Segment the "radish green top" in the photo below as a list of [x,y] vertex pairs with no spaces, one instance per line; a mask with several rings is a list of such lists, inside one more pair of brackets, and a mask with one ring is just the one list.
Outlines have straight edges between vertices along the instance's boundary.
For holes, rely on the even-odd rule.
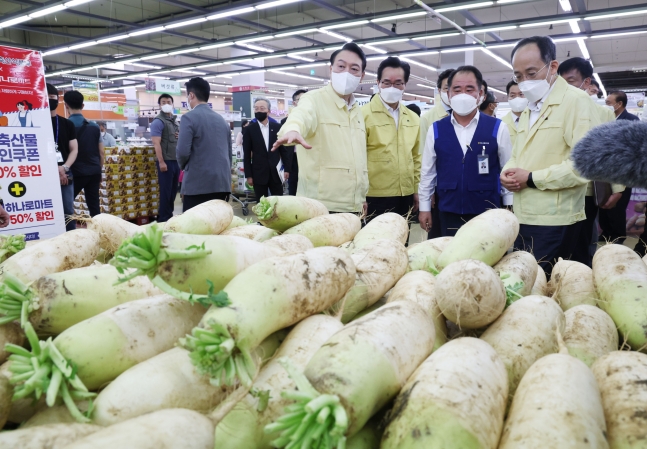
[[9,235],[7,236],[0,236],[0,262],[2,262],[8,258],[12,255],[24,249],[26,245],[24,235]]

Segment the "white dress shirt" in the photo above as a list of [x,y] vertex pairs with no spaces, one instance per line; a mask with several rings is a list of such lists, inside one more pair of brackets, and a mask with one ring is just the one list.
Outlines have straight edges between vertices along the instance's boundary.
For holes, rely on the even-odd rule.
[[269,150],[269,119],[266,125],[264,125],[259,120],[259,125],[265,142],[266,150],[270,151]]
[[529,102],[527,106],[530,112],[529,121],[529,129],[531,129],[536,122],[540,116],[540,112],[542,108],[543,104],[548,97],[552,91],[555,84],[554,82],[548,91],[541,100],[535,103]]
[[380,99],[383,103],[389,113],[393,118],[395,122],[396,129],[398,128],[399,122],[400,105],[399,101],[398,104],[396,108],[391,108],[380,96]]
[[[435,150],[435,137],[433,132],[428,132],[422,159],[421,177],[419,187],[419,208],[421,212],[426,212],[431,210],[431,199],[435,191],[437,180],[436,160],[437,156]],[[465,128],[457,122],[453,114],[451,116],[451,121],[464,154],[468,151],[467,146],[473,139],[481,113],[477,111],[475,116]],[[507,126],[499,126],[497,137],[499,164],[502,168],[511,157],[512,149],[512,145],[509,132]],[[501,187],[501,193],[504,205],[512,205],[512,193]]]

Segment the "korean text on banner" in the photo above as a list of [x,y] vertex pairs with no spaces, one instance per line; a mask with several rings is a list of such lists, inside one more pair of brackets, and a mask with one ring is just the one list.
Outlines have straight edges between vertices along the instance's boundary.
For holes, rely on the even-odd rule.
[[145,91],[153,93],[163,93],[174,94],[178,95],[181,94],[180,83],[177,81],[157,79],[158,78],[145,78]]
[[10,217],[10,225],[0,231],[7,234],[25,234],[27,240],[50,238],[65,232],[65,225],[54,139],[46,89],[42,59],[40,52],[0,46],[0,117],[5,119],[0,121],[0,195],[4,201],[4,206]]

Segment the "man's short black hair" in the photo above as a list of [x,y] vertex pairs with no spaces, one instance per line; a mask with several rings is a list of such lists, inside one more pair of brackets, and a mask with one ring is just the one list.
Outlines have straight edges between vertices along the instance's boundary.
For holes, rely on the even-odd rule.
[[207,81],[200,77],[194,77],[184,84],[187,91],[187,95],[192,92],[200,102],[207,102],[209,98],[210,92],[210,86]]
[[557,58],[556,53],[556,45],[550,37],[544,36],[532,36],[521,40],[516,44],[511,53],[511,61],[518,49],[531,44],[535,44],[539,49],[541,58],[544,63],[548,64]]
[[413,103],[405,106],[412,111],[417,115],[419,116],[421,115],[421,111],[420,107],[417,104]]
[[494,103],[498,103],[498,101],[494,96],[493,92],[488,92],[485,99],[481,105],[479,107],[480,111],[483,111],[487,109],[490,104]]
[[49,83],[46,83],[47,90],[48,96],[52,95],[56,95],[58,98],[58,89],[53,85]]
[[510,88],[514,86],[519,84],[513,80],[511,80],[506,86],[506,91],[509,96],[510,93]]
[[296,91],[295,91],[292,96],[292,100],[295,101],[296,101],[296,97],[303,94],[309,92],[305,89],[300,89]]
[[77,110],[82,109],[84,102],[84,98],[83,94],[78,91],[73,90],[65,93],[64,96],[64,101],[67,106],[72,109]]
[[438,75],[437,82],[436,82],[438,90],[440,90],[443,81],[449,78],[454,69],[447,69],[442,72]]
[[410,75],[410,65],[406,62],[399,59],[400,58],[389,56],[379,64],[377,71],[377,80],[381,82],[382,78],[383,70],[388,67],[393,68],[402,68],[404,72],[404,82],[407,83],[409,79]]
[[477,81],[477,85],[479,89],[483,88],[484,84],[483,76],[479,69],[473,66],[469,65],[459,67],[451,73],[448,79],[448,88],[452,85],[455,75],[462,72],[468,72],[473,73]]
[[625,92],[621,91],[613,91],[608,95],[614,95],[615,97],[617,102],[621,102],[623,106],[623,108],[627,108],[628,98]]
[[483,82],[483,86],[484,94],[486,94],[487,96],[488,90],[488,85],[486,81],[484,79]]
[[158,105],[160,105],[163,98],[167,98],[170,99],[173,104],[173,98],[170,94],[164,93],[160,95],[158,99]]
[[333,65],[338,54],[342,51],[350,51],[358,55],[362,62],[362,72],[364,72],[366,68],[367,62],[366,57],[362,49],[356,44],[351,42],[345,44],[342,48],[333,52],[330,58],[330,64]]
[[573,70],[577,70],[580,74],[583,80],[587,78],[592,79],[593,75],[593,68],[590,62],[584,58],[578,57],[574,57],[564,61],[559,65],[558,70],[558,74],[563,76],[565,74]]
[[591,79],[591,84],[595,86],[599,89],[600,89],[600,85],[599,84],[595,79]]

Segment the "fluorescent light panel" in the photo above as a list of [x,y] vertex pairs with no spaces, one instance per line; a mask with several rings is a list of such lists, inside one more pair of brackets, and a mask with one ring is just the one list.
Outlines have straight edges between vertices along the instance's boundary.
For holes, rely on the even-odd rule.
[[513,25],[511,26],[487,27],[474,30],[471,30],[467,31],[467,34],[485,33],[490,32],[508,30],[515,29],[519,27],[517,25]]
[[583,39],[577,39],[577,42],[580,50],[584,59],[590,60],[592,58],[591,57],[585,43]]
[[304,34],[314,33],[318,32],[318,29],[314,28],[310,28],[312,29],[308,29],[295,31],[284,33],[277,34],[273,37],[278,38]]
[[634,32],[627,32],[617,33],[607,34],[601,35],[591,36],[592,39],[609,38],[618,37],[623,37],[637,35],[643,34],[647,33],[647,31],[638,31]]
[[482,51],[487,54],[494,59],[498,61],[510,69],[513,69],[512,65],[509,62],[495,54],[491,51],[486,48],[481,48]]
[[264,3],[255,7],[255,9],[259,10],[271,8],[281,6],[288,4],[295,3],[300,1],[302,0],[279,0],[277,1]]
[[143,35],[160,31],[164,30],[165,28],[164,26],[161,26],[157,27],[141,30],[127,34],[131,37]]
[[62,5],[58,5],[41,10],[28,15],[31,18],[37,18],[43,16],[63,10],[68,8],[65,5],[61,4]]
[[632,11],[615,13],[607,14],[596,16],[591,16],[585,17],[585,20],[590,20],[588,21],[594,20],[614,18],[627,16],[634,15],[645,14],[647,13],[647,9],[644,10]]
[[334,29],[345,28],[360,25],[368,24],[370,22],[367,20],[361,20],[359,21],[351,22],[349,23],[339,24],[323,27],[321,28],[325,30],[330,30]]
[[408,18],[424,16],[427,15],[427,11],[421,11],[419,12],[415,12],[398,15],[390,16],[371,20],[371,22],[376,23],[388,21],[404,19]]
[[180,27],[187,26],[199,23],[205,22],[208,20],[204,17],[200,18],[199,18],[186,21],[168,25],[167,24],[166,29],[171,29]]
[[494,5],[494,1],[486,1],[488,2],[484,2],[468,5],[461,5],[446,7],[442,7],[434,10],[441,13],[444,12],[469,9],[471,9],[477,8]]
[[539,22],[535,23],[523,24],[518,27],[523,28],[528,28],[541,26],[550,25],[560,24],[565,23],[572,22],[572,21],[576,22],[580,19],[567,19],[563,20],[551,21]]
[[373,42],[372,41],[371,45],[385,45],[399,43],[407,42],[411,39],[407,38],[402,38],[400,39],[394,39],[381,41]]
[[252,12],[256,9],[253,7],[244,7],[246,8],[242,8],[225,12],[212,15],[207,17],[207,20],[214,20],[218,19],[246,13],[251,12]]
[[401,57],[400,59],[410,63],[432,71],[437,71],[437,68],[431,66],[426,64],[421,63],[417,61],[410,59],[406,57]]

